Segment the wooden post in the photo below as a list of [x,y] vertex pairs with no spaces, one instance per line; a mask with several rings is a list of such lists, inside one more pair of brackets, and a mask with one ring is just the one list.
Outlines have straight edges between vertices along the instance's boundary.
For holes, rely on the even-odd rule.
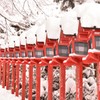
[[3,79],[2,88],[6,87],[5,86],[6,76],[6,65],[5,67],[6,63],[5,65],[5,60],[3,60]]
[[36,66],[36,100],[40,100],[40,67],[37,63]]
[[30,61],[29,72],[29,100],[32,100],[32,92],[33,80],[33,65]]
[[25,90],[26,80],[26,63],[28,62],[24,61],[22,65],[22,100],[25,100],[25,92],[26,94]]
[[12,61],[12,86],[11,93],[14,94],[15,82],[15,74],[14,63]]
[[2,76],[1,73],[2,61],[0,61],[0,85],[1,83],[2,79],[1,81],[2,77],[1,79]]
[[97,68],[97,88],[98,86],[97,90],[98,96],[98,100],[100,100],[100,63],[99,61]]
[[7,69],[6,80],[6,88],[8,91],[9,87],[9,76],[10,70],[9,61],[7,61],[7,67],[6,65]]
[[20,62],[18,60],[16,63],[16,96],[20,95],[19,94],[19,72]]
[[52,100],[52,91],[53,85],[52,87],[53,81],[53,67],[54,66],[50,65],[48,67],[48,100]]
[[60,66],[60,100],[65,100],[65,67],[62,63]]
[[82,72],[83,70],[82,63],[78,63],[80,64],[76,67],[76,100],[83,100],[83,79]]

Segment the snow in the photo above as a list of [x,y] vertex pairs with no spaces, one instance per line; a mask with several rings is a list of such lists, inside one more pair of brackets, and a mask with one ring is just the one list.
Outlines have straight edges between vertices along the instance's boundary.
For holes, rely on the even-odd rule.
[[71,34],[72,35],[76,33],[77,35],[78,31],[78,22],[76,12],[72,10],[69,11],[62,14],[64,15],[61,17],[61,23],[62,29],[65,35]]
[[86,56],[82,58],[83,61],[87,59],[88,56]]
[[12,95],[10,89],[9,91],[5,89],[3,89],[0,85],[0,100],[21,100],[21,97],[16,97],[13,93]]
[[45,24],[45,22],[43,25],[39,26],[36,32],[37,36],[37,41],[40,42],[44,42],[44,44],[46,40],[46,36],[45,27],[46,27]]
[[60,37],[60,18],[56,17],[49,17],[48,19],[47,17],[46,25],[47,35],[49,39],[59,39]]
[[72,79],[74,78],[68,78],[66,82],[66,92],[70,92],[74,94],[76,91],[76,84],[75,80]]
[[81,18],[82,27],[92,27],[97,26],[95,27],[100,28],[100,23],[97,22],[100,22],[100,4],[98,4],[94,2],[93,1],[93,0],[92,1],[92,2],[89,1],[84,3],[81,5],[77,5],[74,9],[74,11],[76,11],[78,17],[82,17]]
[[10,48],[14,48],[14,42],[15,36],[9,36],[8,39],[9,43],[8,41],[8,45]]
[[[41,85],[40,85],[40,90],[42,91],[40,92],[40,96],[43,96],[44,94],[48,92],[48,88],[45,88],[45,87],[48,87],[48,80],[46,80],[44,78],[41,78]],[[45,88],[45,89],[44,89]]]
[[[100,22],[100,4],[97,4],[92,1],[94,0],[89,0],[85,3],[81,5],[76,5],[76,7],[72,10],[73,9],[69,9],[69,11],[64,13],[62,12],[60,12],[59,6],[55,4],[54,3],[53,5],[51,0],[44,0],[45,2],[41,1],[43,0],[38,0],[40,6],[45,13],[45,14],[39,12],[39,10],[37,10],[36,5],[34,7],[34,3],[31,2],[33,1],[29,1],[29,5],[32,10],[34,19],[30,19],[32,18],[32,16],[28,17],[30,18],[28,22],[32,22],[31,21],[35,22],[35,25],[31,26],[23,32],[20,36],[21,37],[14,35],[16,36],[11,36],[11,34],[7,34],[9,35],[8,40],[9,44],[5,43],[5,41],[4,39],[0,39],[0,44],[1,48],[9,47],[20,46],[21,43],[21,45],[32,44],[36,44],[36,40],[39,42],[45,42],[46,36],[45,30],[47,30],[47,35],[49,39],[59,39],[61,28],[60,30],[60,25],[62,25],[62,29],[65,35],[70,34],[78,33],[78,22],[77,17],[81,17],[81,22],[83,27],[92,27],[96,26],[96,27],[100,28],[100,23],[97,22]],[[92,72],[90,67],[85,70],[82,72],[87,75],[85,76],[87,77],[83,76],[85,77],[83,82],[85,98],[86,99],[92,100],[96,100],[95,98],[97,95],[97,87],[95,77],[92,77],[95,75],[95,71],[93,68]],[[76,85],[75,74],[75,70],[70,70],[66,71],[66,92],[70,94],[69,92],[71,92],[73,94],[77,93],[76,92]],[[0,100],[19,100],[22,98],[18,97],[16,97],[10,93],[12,92],[4,89],[0,86]],[[3,15],[12,21],[23,22],[23,17],[18,15],[10,16],[0,7],[0,13],[2,12]],[[43,78],[41,78],[41,96],[45,95],[48,90],[48,81]],[[30,11],[29,8],[27,4],[25,4],[25,9],[27,14],[28,13],[29,15]],[[57,95],[58,98],[59,94],[59,89],[55,91],[54,91],[53,95]],[[96,50],[97,49],[93,49],[88,51],[89,52],[100,52],[100,51]],[[81,56],[74,53],[72,54],[68,55],[70,56]],[[26,76],[30,75],[29,74],[28,70],[27,68]],[[4,19],[3,21],[0,21],[0,23],[6,24],[5,23]],[[20,5],[18,5],[16,6],[21,8],[19,9],[22,9]],[[60,73],[58,71],[58,73],[54,75],[56,76]],[[43,2],[43,5],[41,5],[41,2]],[[26,20],[25,20],[24,23],[28,21]],[[52,63],[52,61],[48,62],[51,63]],[[49,17],[45,16],[48,15]],[[66,62],[67,60],[63,61]],[[58,79],[56,80],[59,80],[59,76]],[[48,6],[45,5],[48,4]],[[90,83],[91,85],[91,86],[89,85]],[[45,23],[46,20],[46,25]],[[36,36],[37,33],[37,38]],[[83,60],[85,59],[84,57]],[[61,17],[60,15],[61,13]],[[15,44],[14,42],[15,40]],[[56,57],[58,57],[57,55]],[[6,99],[5,97],[6,95]],[[90,2],[91,1],[93,2]],[[43,6],[44,5],[46,6]]]
[[20,46],[20,37],[19,36],[15,36],[15,46]]
[[39,26],[35,25],[33,26],[21,34],[20,37],[21,45],[26,45],[26,43],[29,44],[36,44],[36,35],[35,37],[36,31],[38,27]]
[[26,38],[25,40],[26,34],[22,33],[20,36],[20,44],[22,45],[26,45]]
[[36,35],[37,26],[35,26],[31,27],[28,31],[24,32],[26,33],[27,40],[27,44],[36,44],[36,38],[35,33]]
[[75,53],[71,53],[71,54],[68,55],[71,56],[80,56],[80,57],[85,55],[80,55]]
[[52,3],[47,6],[43,6],[42,10],[43,8],[43,10],[47,15],[48,16],[50,17],[59,16],[60,11],[61,12],[60,8],[60,4],[53,3],[52,5]]
[[100,53],[100,50],[94,49],[89,49],[88,52],[92,52],[93,53],[97,52]]

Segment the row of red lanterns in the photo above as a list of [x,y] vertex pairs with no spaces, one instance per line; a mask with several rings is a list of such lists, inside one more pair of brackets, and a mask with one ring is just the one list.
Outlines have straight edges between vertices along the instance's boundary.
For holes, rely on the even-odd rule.
[[[52,93],[53,73],[53,67],[55,66],[59,66],[60,68],[60,100],[64,100],[65,98],[65,68],[72,65],[76,65],[77,66],[76,71],[77,75],[76,73],[77,80],[76,78],[76,100],[81,100],[83,99],[82,80],[82,74],[83,66],[92,63],[98,63],[98,67],[97,69],[98,77],[97,75],[98,81],[97,83],[98,87],[98,100],[100,100],[100,67],[100,29],[92,28],[82,28],[80,24],[79,25],[78,36],[72,35],[64,35],[62,30],[61,32],[59,41],[55,39],[48,39],[50,38],[46,37],[46,43],[45,45],[43,42],[37,42],[36,45],[26,44],[26,46],[22,45],[19,47],[5,49],[1,49],[0,52],[0,57],[1,55],[0,61],[1,65],[0,66],[0,73],[1,75],[1,67],[3,72],[3,76],[0,75],[0,81],[2,82],[2,87],[5,87],[6,85],[6,89],[9,89],[9,75],[10,65],[12,65],[12,86],[11,90],[13,94],[16,92],[16,96],[18,96],[19,86],[19,70],[21,63],[22,65],[22,100],[25,100],[25,86],[26,68],[26,64],[29,64],[29,100],[32,100],[32,83],[33,77],[32,79],[33,71],[33,65],[36,65],[37,67],[37,74],[36,83],[37,81],[36,88],[36,100],[40,100],[40,68],[43,66],[48,66],[48,100],[52,100]],[[16,86],[16,91],[15,89]],[[33,55],[34,53],[34,57]],[[16,76],[15,74],[16,72]]]

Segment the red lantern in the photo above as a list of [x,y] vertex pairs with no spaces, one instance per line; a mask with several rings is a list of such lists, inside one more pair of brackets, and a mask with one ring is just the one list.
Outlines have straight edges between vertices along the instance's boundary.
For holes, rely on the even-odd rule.
[[72,39],[70,49],[70,53],[68,59],[64,61],[64,65],[67,66],[76,65],[77,66],[76,69],[76,100],[80,100],[78,99],[82,100],[83,98],[83,94],[82,83],[83,85],[82,78],[82,73],[83,69],[82,65],[83,67],[82,58],[87,55],[89,47],[89,39],[90,41],[89,37],[91,34],[90,35],[91,31],[92,30],[87,31],[87,28],[85,31],[85,28],[82,28],[80,22],[79,23],[78,36],[77,37]]
[[83,58],[83,62],[87,64],[96,63],[97,63],[97,83],[98,89],[97,90],[98,96],[98,100],[100,100],[100,29],[94,29],[91,34],[90,40],[91,38],[90,47],[91,47],[88,52],[88,55],[87,56]]
[[5,81],[5,77],[6,69],[5,64],[6,66],[5,54],[5,50],[6,49],[2,48],[0,50],[1,56],[0,54],[1,58],[1,83],[3,88],[4,88],[6,84]]

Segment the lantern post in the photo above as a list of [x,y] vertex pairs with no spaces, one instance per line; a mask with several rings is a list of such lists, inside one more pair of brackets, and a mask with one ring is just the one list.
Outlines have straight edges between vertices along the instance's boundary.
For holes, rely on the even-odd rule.
[[[25,58],[26,56],[26,49],[25,45],[22,45],[21,43],[20,48],[20,58],[19,58],[21,62],[22,66],[22,100],[25,100],[25,92],[26,78],[26,66],[27,62]],[[21,73],[21,70],[20,71]]]
[[5,85],[6,73],[6,68],[5,64],[6,66],[5,53],[5,49],[3,47],[1,50],[2,64],[1,62],[2,70],[2,86],[4,89]]
[[100,29],[99,29],[95,27],[92,32],[91,35],[90,39],[91,39],[90,45],[90,49],[88,51],[88,55],[87,56],[83,58],[83,62],[86,64],[97,63],[97,69],[96,67],[97,73],[97,88],[98,86],[97,90],[98,100],[100,100]]
[[82,58],[87,55],[89,47],[89,41],[90,31],[88,32],[83,28],[81,26],[80,20],[79,20],[78,35],[74,38],[73,38],[71,42],[71,46],[70,50],[71,50],[68,59],[63,62],[65,66],[69,66],[76,65],[76,100],[83,100],[83,82],[82,78],[83,78],[82,74],[83,68]]
[[5,50],[4,48],[0,48],[0,63],[1,61],[0,69],[0,82],[2,85],[3,87],[3,66],[4,62]]
[[9,48],[6,48],[6,88],[8,91],[9,87],[9,79],[10,77],[9,78],[10,74],[10,66],[9,62],[10,64],[9,55]]

